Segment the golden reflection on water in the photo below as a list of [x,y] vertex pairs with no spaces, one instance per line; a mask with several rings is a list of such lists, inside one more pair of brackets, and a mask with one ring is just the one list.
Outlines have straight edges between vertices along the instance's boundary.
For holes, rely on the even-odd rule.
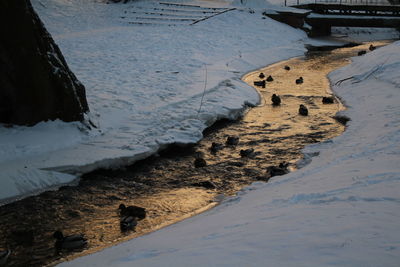
[[[344,130],[344,126],[335,121],[332,117],[343,107],[339,100],[332,104],[322,104],[322,97],[332,95],[326,76],[329,72],[348,63],[348,57],[357,55],[358,50],[368,49],[369,44],[360,47],[339,49],[331,52],[308,53],[306,57],[294,59],[278,63],[245,75],[242,79],[252,86],[260,72],[273,77],[275,81],[267,83],[266,89],[258,88],[263,99],[262,104],[250,110],[243,119],[236,122],[226,122],[221,129],[210,131],[191,151],[181,154],[176,152],[132,168],[109,173],[105,172],[95,173],[82,180],[78,187],[68,187],[52,192],[48,192],[0,207],[0,248],[9,245],[13,251],[10,257],[10,266],[40,266],[51,265],[99,250],[153,231],[208,209],[216,204],[213,200],[217,194],[233,194],[242,187],[258,180],[268,181],[265,171],[268,166],[275,166],[284,161],[291,163],[291,168],[295,169],[295,162],[302,158],[301,150],[305,145],[325,140],[337,136]],[[55,254],[52,233],[59,228],[67,234],[84,233],[89,242],[89,248],[81,252]],[[135,232],[120,233],[118,209],[120,203],[144,207],[147,211],[147,217],[139,222]],[[220,151],[214,154],[209,151],[212,141],[224,144],[227,136],[237,136],[241,139],[237,147],[226,146]],[[194,153],[202,154],[208,165],[203,168],[193,168]],[[255,158],[240,157],[240,149],[252,148],[256,151]],[[282,102],[281,106],[273,107],[270,100],[272,93],[280,95]],[[211,181],[216,189],[206,189],[193,185],[201,181]],[[309,116],[305,117],[298,114],[298,108],[301,103],[309,108]],[[10,233],[17,231],[33,236],[32,240],[26,240]],[[296,85],[295,80],[301,76],[304,78],[304,84]],[[289,71],[284,69],[285,64],[291,67]]]

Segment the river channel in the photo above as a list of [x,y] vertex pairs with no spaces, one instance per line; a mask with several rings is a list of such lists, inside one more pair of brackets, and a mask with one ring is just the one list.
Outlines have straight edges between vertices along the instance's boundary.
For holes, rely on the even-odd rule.
[[[239,121],[220,121],[204,132],[204,138],[198,144],[188,147],[172,147],[157,155],[120,170],[100,170],[84,175],[77,186],[65,186],[56,191],[50,191],[15,202],[0,207],[0,248],[9,247],[12,251],[8,262],[8,266],[51,266],[63,261],[91,253],[153,231],[211,208],[219,203],[214,199],[223,195],[232,195],[245,186],[255,181],[268,181],[270,174],[266,171],[269,167],[283,165],[290,171],[295,171],[297,162],[302,158],[301,149],[306,145],[326,140],[340,135],[346,128],[334,118],[336,113],[345,108],[336,96],[333,104],[322,104],[322,97],[333,96],[327,75],[331,71],[349,63],[349,58],[356,55],[361,50],[368,50],[369,43],[360,46],[336,49],[331,51],[308,52],[305,56],[272,65],[245,75],[243,81],[253,86],[254,81],[260,81],[259,74],[264,73],[266,77],[272,75],[273,81],[267,82],[265,88],[255,86],[259,92],[262,100],[260,105],[249,110]],[[119,221],[118,207],[121,203],[146,207],[147,217],[139,222],[134,231],[121,232]],[[55,230],[61,230],[66,234],[84,233],[89,243],[88,247],[81,251],[55,251],[53,234]],[[197,156],[203,158],[208,164],[204,167],[195,168],[194,161]],[[228,136],[239,137],[239,143],[235,145],[224,145]],[[281,103],[278,107],[271,104],[272,93],[281,97]],[[298,112],[300,103],[308,108],[308,116],[301,116]],[[219,150],[214,153],[209,150],[213,142],[222,144]],[[240,150],[254,149],[249,155],[241,155]],[[295,84],[298,77],[303,77],[303,83]],[[377,47],[385,43],[374,43]]]

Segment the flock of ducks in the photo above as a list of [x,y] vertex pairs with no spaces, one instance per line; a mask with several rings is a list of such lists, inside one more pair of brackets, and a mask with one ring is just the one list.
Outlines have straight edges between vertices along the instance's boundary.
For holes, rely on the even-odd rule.
[[[62,231],[58,230],[53,233],[53,237],[56,241],[54,245],[57,253],[64,251],[71,251],[80,250],[84,248],[88,245],[88,241],[86,237],[82,234],[77,234],[69,235],[65,236]],[[121,232],[129,231],[130,230],[134,230],[139,220],[143,220],[146,216],[146,209],[138,206],[125,206],[124,204],[120,204],[118,209],[120,217],[120,228]],[[5,266],[12,252],[8,247],[7,250],[0,250],[0,266]]]
[[[258,76],[259,78],[264,80],[256,81],[254,81],[254,85],[257,86],[265,87],[266,82],[271,82],[275,79],[270,75],[264,81],[265,75],[265,74],[261,72]],[[271,98],[272,105],[275,106],[279,106],[281,103],[281,99],[277,94],[273,94]],[[302,104],[300,104],[298,112],[300,116],[308,116],[308,110],[306,106]],[[334,103],[334,98],[329,96],[330,97],[323,97],[322,99],[322,103],[325,104],[330,104]],[[300,77],[295,80],[296,85],[302,84],[305,82],[304,81],[303,77]],[[286,65],[285,67],[284,65],[284,69],[288,71],[291,69],[290,66]],[[374,48],[372,44],[369,49],[372,51],[375,47]]]
[[[146,216],[146,209],[138,206],[125,206],[124,204],[120,204],[118,209],[120,217],[120,230],[123,232],[136,229],[135,228],[138,223],[138,220],[143,220]],[[64,236],[63,232],[59,231],[54,232],[53,236],[56,240],[55,245],[56,251],[69,250],[75,250],[84,248],[88,245],[88,241],[83,234],[79,234]]]
[[[271,166],[267,171],[271,176],[280,175],[287,173],[287,163],[283,163],[278,166]],[[262,80],[254,81],[254,85],[260,87],[265,88],[267,82],[271,82],[275,80],[273,78],[270,74],[268,77],[262,72],[257,76]],[[252,147],[247,149],[240,150],[240,156],[243,158],[247,157],[248,158],[255,157],[256,153]],[[207,166],[207,162],[205,160],[201,155],[197,155],[194,161],[194,167],[199,168]],[[239,137],[232,136],[228,136],[225,143],[226,146],[234,146],[238,145],[239,141]],[[224,148],[224,144],[213,142],[210,148],[211,153],[215,154],[216,153]],[[271,101],[273,106],[280,106],[282,101],[280,97],[276,94],[272,94]],[[308,116],[309,112],[306,106],[300,103],[298,111],[298,114],[302,116]],[[330,104],[334,103],[334,97],[330,96],[322,97],[322,104]],[[300,77],[295,80],[295,84],[299,85],[304,83],[304,77]],[[283,67],[287,71],[291,70],[290,66],[287,65]]]

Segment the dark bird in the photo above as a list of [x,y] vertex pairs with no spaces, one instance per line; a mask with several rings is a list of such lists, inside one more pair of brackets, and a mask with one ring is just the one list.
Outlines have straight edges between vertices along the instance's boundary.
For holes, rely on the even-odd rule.
[[257,86],[264,88],[265,88],[266,84],[266,81],[264,80],[260,81],[254,81],[254,85]]
[[136,217],[128,216],[123,216],[125,217],[121,217],[120,222],[120,228],[122,232],[124,232],[130,230],[134,230],[134,229],[136,226],[138,224],[136,219],[134,218]]
[[199,168],[207,166],[207,163],[206,162],[203,158],[199,157],[200,158],[196,158],[194,162],[194,164],[195,168]]
[[283,166],[278,166],[280,167],[274,166],[268,166],[267,169],[266,174],[268,178],[275,176],[279,176],[287,174],[288,172],[287,168],[286,168]]
[[308,114],[308,110],[302,103],[299,108],[299,114],[303,116],[307,116]]
[[140,220],[144,219],[146,216],[146,209],[141,207],[132,205],[133,206],[127,206],[127,208],[124,204],[120,204],[118,209],[120,210],[120,214],[122,217],[126,217],[131,216]]
[[218,152],[218,151],[223,149],[223,145],[222,144],[213,142],[210,148],[211,152],[214,153]]
[[87,245],[88,243],[86,238],[81,234],[72,235],[68,236],[64,236],[62,232],[61,231],[57,231],[55,232],[54,232],[53,236],[56,240],[55,247],[57,250],[63,250],[61,249],[70,250],[81,249]]
[[264,79],[265,77],[264,73],[260,73],[259,76],[260,79]]
[[266,80],[268,82],[272,82],[274,80],[272,76],[270,75],[269,75]]
[[362,55],[366,54],[366,51],[364,50],[362,50],[358,52],[358,56],[362,56]]
[[8,259],[11,253],[11,251],[12,250],[8,249],[4,251],[0,251],[0,266],[6,265]]
[[272,103],[275,107],[276,106],[280,105],[281,101],[280,97],[275,94],[273,94],[271,98]]
[[296,79],[296,84],[302,84],[304,82],[302,77],[298,77],[300,78]]
[[226,142],[227,145],[231,145],[234,146],[238,144],[239,142],[239,137],[229,136],[228,135]]
[[241,157],[252,157],[254,154],[254,149],[252,148],[248,148],[250,149],[240,150],[240,153]]
[[330,104],[334,103],[334,98],[332,97],[323,97],[322,99],[322,103],[325,104]]
[[285,70],[289,71],[291,68],[287,65],[285,65],[284,68]]
[[369,47],[370,52],[371,51],[373,51],[377,48],[375,46],[371,44]]

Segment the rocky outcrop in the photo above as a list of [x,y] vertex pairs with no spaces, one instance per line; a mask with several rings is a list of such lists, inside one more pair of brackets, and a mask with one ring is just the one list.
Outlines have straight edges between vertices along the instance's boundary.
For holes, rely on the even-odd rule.
[[72,121],[81,121],[88,110],[84,87],[70,70],[60,50],[33,9],[29,0],[1,0],[0,5],[0,34],[1,38],[0,47],[0,123],[27,125],[33,125],[41,121],[60,119],[67,122]]

